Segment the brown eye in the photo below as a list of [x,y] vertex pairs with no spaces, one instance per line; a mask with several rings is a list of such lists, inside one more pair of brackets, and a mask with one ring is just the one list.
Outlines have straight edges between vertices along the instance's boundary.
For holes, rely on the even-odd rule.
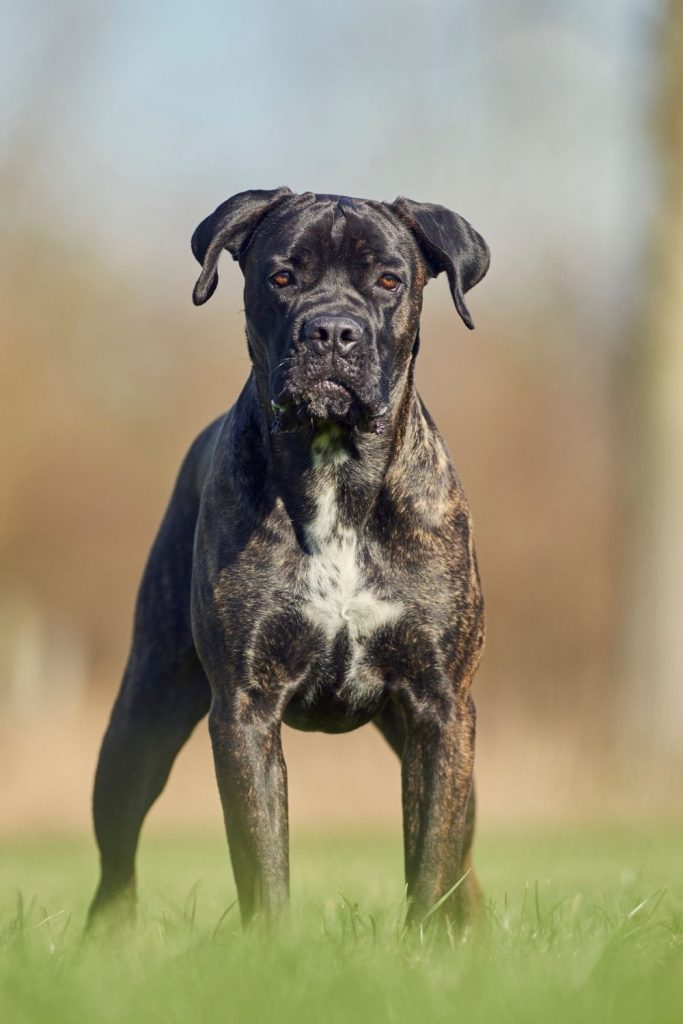
[[401,283],[400,279],[395,275],[391,273],[385,273],[378,279],[377,284],[381,287],[387,290],[392,291],[396,290]]
[[279,271],[270,276],[270,281],[278,288],[283,288],[293,283],[293,275],[288,271]]

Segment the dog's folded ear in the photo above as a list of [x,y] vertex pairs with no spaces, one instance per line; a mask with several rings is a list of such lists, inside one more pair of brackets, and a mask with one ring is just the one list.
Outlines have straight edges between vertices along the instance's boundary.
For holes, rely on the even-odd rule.
[[193,290],[193,303],[200,306],[211,297],[218,284],[217,264],[222,250],[227,249],[235,260],[242,260],[254,231],[265,216],[289,196],[294,195],[289,188],[282,187],[274,190],[250,190],[236,194],[224,202],[210,215],[201,222],[192,235],[191,244],[193,254],[203,268]]
[[489,267],[490,259],[489,249],[483,238],[464,218],[441,206],[427,203],[420,203],[398,196],[391,208],[411,230],[417,239],[430,272],[435,276],[446,270],[454,303],[458,313],[468,328],[473,329],[474,325],[463,295],[484,277]]

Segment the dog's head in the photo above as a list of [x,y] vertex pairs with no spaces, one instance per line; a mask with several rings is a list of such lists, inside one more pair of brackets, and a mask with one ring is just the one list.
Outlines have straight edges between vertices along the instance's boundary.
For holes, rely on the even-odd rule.
[[483,239],[462,217],[442,207],[399,198],[393,204],[314,193],[295,194],[286,188],[266,191],[252,190],[231,197],[199,225],[192,238],[192,251],[203,268],[192,295],[196,305],[205,303],[218,285],[217,263],[224,248],[239,262],[245,277],[245,307],[249,350],[260,385],[268,393],[279,425],[288,429],[302,422],[333,420],[352,427],[381,432],[382,419],[407,373],[416,345],[425,282],[445,270],[456,309],[468,328],[474,327],[463,295],[483,277],[489,266],[489,251]]

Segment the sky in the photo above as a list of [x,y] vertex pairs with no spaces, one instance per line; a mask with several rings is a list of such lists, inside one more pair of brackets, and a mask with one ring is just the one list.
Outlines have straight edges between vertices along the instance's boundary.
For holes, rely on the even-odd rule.
[[659,5],[638,0],[569,0],[565,3],[531,0],[476,4],[457,0],[351,2],[326,6],[306,0],[187,4],[124,0],[114,3],[28,1],[5,5],[0,53],[0,89],[5,100],[0,117],[0,168],[19,164],[26,183],[9,217],[63,220],[141,264],[168,248],[188,259],[188,238],[197,222],[229,195],[246,188],[275,186],[392,199],[399,194],[446,205],[465,215],[487,237],[500,270],[497,294],[509,301],[534,289],[548,268],[588,305],[619,306],[637,273],[653,184],[646,123],[656,72],[651,55]]

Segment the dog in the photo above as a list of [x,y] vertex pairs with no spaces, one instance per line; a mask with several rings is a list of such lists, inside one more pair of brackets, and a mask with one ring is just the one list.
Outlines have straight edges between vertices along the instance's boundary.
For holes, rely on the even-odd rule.
[[342,732],[373,722],[401,758],[408,924],[420,924],[437,905],[441,921],[463,921],[475,904],[478,890],[470,865],[474,820],[473,768],[476,712],[470,691],[484,641],[483,603],[468,505],[445,445],[416,390],[414,379],[423,291],[427,281],[445,271],[455,308],[468,328],[474,327],[463,295],[482,279],[489,266],[489,247],[466,220],[446,208],[401,198],[391,203],[278,189],[245,191],[223,202],[194,232],[191,249],[202,268],[192,296],[196,306],[208,301],[218,284],[218,257],[226,248],[243,270],[247,342],[252,368],[233,409],[205,429],[190,447],[145,569],[137,601],[131,653],[101,749],[94,787],[94,821],[102,874],[89,914],[91,923],[108,907],[134,913],[136,848],[144,816],[162,791],[177,753],[206,713],[242,921],[275,919],[287,903],[289,880],[287,781],[281,742],[282,722],[297,729]]

